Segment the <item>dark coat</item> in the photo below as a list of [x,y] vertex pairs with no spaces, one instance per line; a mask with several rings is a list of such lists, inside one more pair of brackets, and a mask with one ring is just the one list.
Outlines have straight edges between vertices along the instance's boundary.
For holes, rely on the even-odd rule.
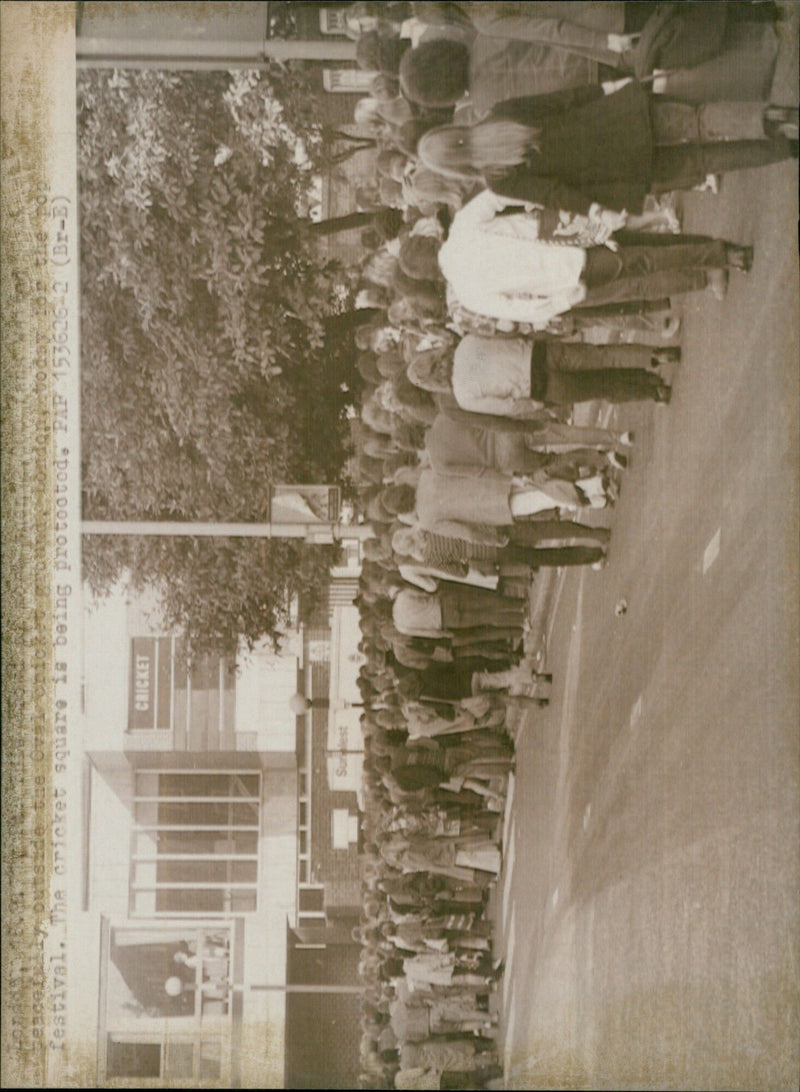
[[509,118],[539,129],[538,150],[530,153],[528,162],[504,172],[487,172],[486,182],[495,193],[550,208],[586,214],[593,201],[615,210],[640,211],[652,183],[653,141],[648,94],[638,83],[632,83],[612,94],[604,95],[599,87],[589,86],[543,96],[511,100],[494,108],[492,117]]
[[639,78],[651,74],[655,69],[692,68],[716,56],[722,51],[728,17],[727,5],[723,3],[691,2],[681,1],[660,3],[653,14],[646,22],[633,53],[633,68]]

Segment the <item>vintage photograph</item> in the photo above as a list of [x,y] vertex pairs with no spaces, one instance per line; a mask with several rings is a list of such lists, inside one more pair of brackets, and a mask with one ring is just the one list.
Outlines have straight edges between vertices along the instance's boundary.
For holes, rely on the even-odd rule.
[[798,0],[443,2],[84,2],[2,4],[3,490],[3,1086],[435,1089],[795,1089],[800,1081],[800,480],[800,269],[798,261]]

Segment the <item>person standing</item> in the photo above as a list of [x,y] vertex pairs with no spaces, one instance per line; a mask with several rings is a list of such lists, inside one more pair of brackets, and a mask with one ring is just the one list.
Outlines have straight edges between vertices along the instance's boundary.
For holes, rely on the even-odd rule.
[[[660,299],[708,287],[713,273],[733,268],[748,272],[753,260],[752,248],[702,236],[660,236],[657,242],[647,236],[629,238],[613,252],[605,246],[584,247],[540,242],[537,224],[525,213],[501,214],[516,201],[485,190],[477,195],[455,215],[449,234],[438,253],[439,266],[460,303],[479,314],[545,326],[553,317],[581,304],[596,305],[628,300]],[[605,219],[610,232],[623,228],[625,216],[606,210]],[[480,253],[481,262],[473,260]]]
[[674,348],[655,350],[647,346],[625,345],[597,346],[587,344],[514,338],[496,339],[466,335],[455,350],[452,376],[453,394],[461,408],[479,413],[515,417],[537,414],[545,407],[568,406],[597,399],[612,403],[645,400],[666,401],[670,387],[647,365],[676,362],[681,354]]
[[768,165],[797,155],[797,146],[785,134],[797,120],[797,109],[756,102],[710,102],[698,106],[654,97],[638,82],[626,80],[501,102],[486,119],[470,127],[447,125],[429,131],[420,139],[419,156],[425,167],[464,181],[482,182],[499,195],[545,208],[588,215],[594,206],[618,212],[641,214],[646,193],[690,188],[702,182],[707,175]]

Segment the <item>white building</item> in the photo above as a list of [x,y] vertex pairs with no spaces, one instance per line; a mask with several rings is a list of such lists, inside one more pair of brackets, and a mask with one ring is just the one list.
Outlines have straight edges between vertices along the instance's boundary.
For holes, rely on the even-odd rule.
[[97,604],[87,596],[84,614],[82,852],[80,909],[70,915],[70,949],[80,953],[80,973],[73,976],[73,1003],[82,1017],[82,1053],[96,1052],[96,1083],[139,1086],[198,1085],[281,1087],[283,1080],[285,993],[258,988],[286,982],[286,924],[298,925],[298,787],[295,719],[288,700],[296,690],[302,644],[296,633],[279,655],[263,648],[232,663],[206,656],[187,674],[176,638],[160,630],[154,605],[118,594]]

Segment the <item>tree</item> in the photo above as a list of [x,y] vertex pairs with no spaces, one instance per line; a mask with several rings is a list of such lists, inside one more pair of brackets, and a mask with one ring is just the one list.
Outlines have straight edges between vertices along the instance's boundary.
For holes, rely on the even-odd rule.
[[309,226],[309,232],[318,237],[329,236],[340,232],[369,227],[375,223],[375,217],[373,212],[359,210],[336,217],[318,221]]
[[[306,215],[328,146],[308,82],[300,66],[274,66],[265,73],[80,72],[78,87],[81,220],[83,499],[85,518],[264,520],[272,482],[337,480],[347,454],[347,350],[326,345],[324,319],[347,307],[349,284],[337,264],[320,260]],[[302,585],[312,598],[322,590],[331,552],[288,543],[88,539],[85,549],[86,577],[99,593],[125,574],[135,587],[154,583],[161,591],[166,621],[185,630],[190,647],[232,652],[240,636],[250,643],[280,633],[290,596]]]

